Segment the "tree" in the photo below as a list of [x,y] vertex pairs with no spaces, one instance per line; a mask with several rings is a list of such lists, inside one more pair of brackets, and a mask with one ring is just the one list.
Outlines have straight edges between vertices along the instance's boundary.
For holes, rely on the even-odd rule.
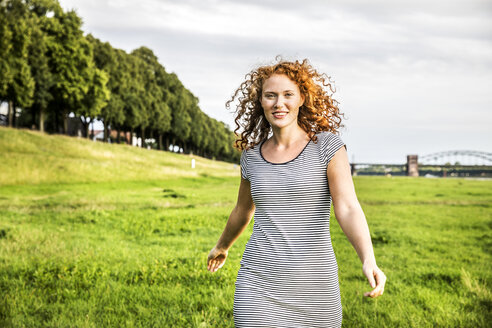
[[20,0],[7,0],[0,13],[5,16],[0,19],[5,25],[0,29],[7,39],[1,43],[6,43],[6,53],[2,56],[2,60],[0,66],[5,72],[5,76],[0,79],[0,100],[7,100],[9,105],[9,112],[8,116],[9,126],[11,126],[15,117],[15,108],[18,106],[25,108],[31,106],[35,83],[33,78],[32,78],[28,61],[28,48],[31,36],[31,31],[29,27],[29,16],[26,5]]
[[71,112],[79,113],[81,104],[89,93],[90,85],[94,80],[94,65],[92,59],[92,50],[89,42],[85,39],[81,30],[81,20],[74,11],[69,11],[65,13],[60,10],[55,10],[53,19],[49,20],[46,30],[46,32],[53,41],[48,43],[49,65],[54,78],[54,83],[50,90],[53,96],[53,100],[50,104],[54,112],[55,120],[55,131],[58,132],[60,117],[63,122],[63,132],[67,133],[68,114]]
[[53,42],[46,31],[52,22],[50,22],[53,18],[47,16],[57,11],[60,12],[62,9],[56,1],[48,0],[32,0],[28,2],[31,14],[30,19],[30,28],[33,42],[29,44],[29,64],[32,76],[35,82],[33,98],[33,103],[30,109],[32,120],[32,125],[36,125],[40,131],[44,131],[45,116],[49,103],[54,99],[50,89],[54,86],[55,80],[49,64],[49,55],[48,51],[50,42]]
[[187,107],[191,106],[191,100],[184,87],[176,75],[173,72],[170,76],[170,90],[172,95],[170,98],[170,105],[172,113],[171,136],[172,144],[176,145],[177,142],[181,142],[181,144],[187,140],[189,136],[191,128],[191,118],[188,112]]
[[191,122],[190,137],[189,146],[193,151],[195,153],[199,154],[199,149],[203,147],[204,133],[204,118],[205,114],[202,112],[198,106],[198,98],[194,97],[190,92],[190,97],[192,100],[192,104],[190,107],[189,111]]
[[141,67],[143,64],[142,60],[136,56],[126,55],[124,58],[126,68],[129,74],[129,82],[124,94],[123,98],[125,117],[124,126],[130,129],[132,137],[136,128],[148,124],[147,120],[148,120],[144,99],[145,95],[145,86],[142,75],[143,71]]
[[142,74],[145,87],[145,107],[147,110],[150,121],[151,134],[153,137],[153,132],[156,131],[158,135],[158,145],[159,149],[162,149],[162,135],[171,129],[171,110],[168,103],[170,100],[168,87],[169,81],[168,75],[163,66],[159,63],[157,58],[149,48],[141,47],[132,52],[133,55],[141,59],[145,64],[141,66],[144,70]]
[[76,114],[81,116],[81,120],[84,126],[86,136],[89,137],[89,126],[100,113],[102,108],[105,107],[110,97],[110,92],[106,86],[108,79],[107,74],[103,71],[93,67],[93,74],[90,82],[88,91],[82,100],[76,112]]
[[211,120],[207,115],[203,114],[203,131],[202,146],[201,155],[207,157],[211,157],[211,152],[213,135],[212,133]]
[[[102,42],[90,34],[86,36],[93,48],[93,59],[97,68],[104,71],[108,77],[107,87],[110,93],[110,97],[106,104],[101,110],[99,118],[104,122],[104,138],[106,141],[109,136],[109,125],[113,129],[118,129],[123,125],[125,119],[124,114],[124,104],[123,100],[130,78],[125,59],[128,54],[122,50],[113,48],[108,42]],[[117,138],[119,137],[119,131]]]
[[13,75],[10,68],[9,63],[10,58],[12,50],[12,31],[9,25],[9,21],[7,17],[7,6],[3,6],[3,2],[0,6],[0,68],[0,95],[5,95],[8,85],[12,83]]
[[118,134],[117,138],[119,142],[119,129],[125,124],[125,97],[130,87],[131,80],[128,68],[128,61],[125,59],[129,56],[125,51],[113,48],[114,62],[109,68],[109,77],[108,86],[111,91],[111,96],[107,106],[102,109],[101,117],[105,123],[105,128],[107,129],[108,124],[113,128],[118,129]]

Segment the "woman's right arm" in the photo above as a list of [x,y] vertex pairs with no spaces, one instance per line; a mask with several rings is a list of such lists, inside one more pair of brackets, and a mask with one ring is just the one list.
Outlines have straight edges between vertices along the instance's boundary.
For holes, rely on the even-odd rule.
[[229,217],[225,228],[216,245],[209,254],[207,264],[207,269],[211,272],[215,272],[224,265],[229,249],[249,224],[254,213],[255,207],[253,200],[252,201],[250,182],[242,177],[239,189],[237,202]]

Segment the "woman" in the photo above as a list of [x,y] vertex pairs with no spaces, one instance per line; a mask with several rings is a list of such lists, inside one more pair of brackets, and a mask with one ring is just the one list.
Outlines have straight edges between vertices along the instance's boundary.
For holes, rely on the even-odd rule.
[[281,61],[273,65],[260,67],[250,73],[227,104],[239,99],[235,120],[237,125],[236,132],[243,128],[235,146],[243,150],[241,157],[241,180],[237,202],[217,243],[208,256],[208,271],[215,272],[225,264],[229,249],[249,223],[254,213],[253,232],[245,248],[237,278],[234,302],[234,320],[236,327],[341,327],[342,317],[336,258],[332,247],[329,228],[331,201],[333,202],[336,219],[354,247],[362,263],[362,269],[372,289],[363,296],[377,297],[383,294],[386,277],[377,266],[366,220],[355,193],[345,146],[336,133],[341,121],[337,103],[325,89],[333,90],[329,78],[313,69],[308,60],[292,62]]

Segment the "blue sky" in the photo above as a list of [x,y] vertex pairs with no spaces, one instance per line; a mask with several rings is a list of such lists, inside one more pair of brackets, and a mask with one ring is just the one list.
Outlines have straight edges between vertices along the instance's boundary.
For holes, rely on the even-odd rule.
[[345,127],[341,129],[341,137],[347,144],[350,160],[357,162],[403,163],[407,154],[427,154],[440,151],[462,149],[492,152],[492,87],[492,2],[483,0],[385,1],[380,0],[292,1],[183,0],[179,1],[157,0],[60,0],[64,9],[75,9],[84,21],[83,30],[116,47],[129,51],[143,45],[152,48],[167,71],[176,73],[183,82],[200,100],[200,108],[210,116],[233,126],[233,114],[226,111],[224,104],[248,72],[258,65],[272,62],[277,54],[287,59],[309,59],[316,68],[332,77],[337,88],[334,98],[340,102],[341,111],[346,114]]

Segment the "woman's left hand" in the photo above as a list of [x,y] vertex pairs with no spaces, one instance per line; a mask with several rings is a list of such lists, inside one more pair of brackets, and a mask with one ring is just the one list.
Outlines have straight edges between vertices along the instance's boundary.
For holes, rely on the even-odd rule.
[[385,274],[379,269],[375,263],[364,263],[363,268],[363,272],[367,278],[373,290],[369,292],[364,293],[364,296],[374,298],[379,296],[383,294],[386,280]]

